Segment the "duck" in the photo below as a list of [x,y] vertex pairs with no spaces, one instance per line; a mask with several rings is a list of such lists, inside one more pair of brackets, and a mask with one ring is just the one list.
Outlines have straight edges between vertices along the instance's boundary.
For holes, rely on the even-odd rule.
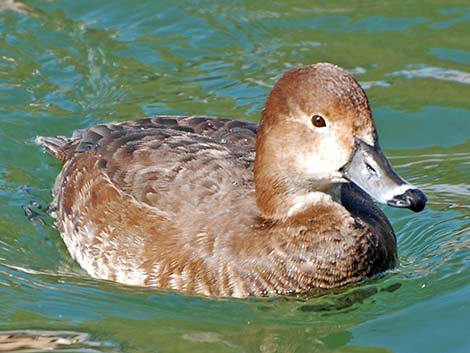
[[374,201],[418,212],[424,209],[427,199],[423,192],[397,174],[381,150],[368,98],[360,85],[350,73],[334,64],[319,63],[291,69],[281,75],[269,94],[259,123],[207,116],[155,116],[124,122],[100,124],[74,132],[71,136],[37,137],[37,143],[63,163],[52,191],[51,215],[70,254],[91,277],[132,286],[159,288],[191,295],[218,297],[278,296],[307,294],[317,290],[336,288],[372,278],[397,266],[397,240],[390,222]]

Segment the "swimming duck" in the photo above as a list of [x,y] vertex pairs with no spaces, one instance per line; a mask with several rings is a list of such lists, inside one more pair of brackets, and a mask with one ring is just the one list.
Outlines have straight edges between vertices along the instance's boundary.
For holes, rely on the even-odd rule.
[[356,80],[346,71],[332,64],[320,63],[290,70],[283,74],[269,94],[259,127],[256,123],[203,116],[158,116],[120,123],[101,124],[76,132],[70,137],[38,137],[37,141],[64,164],[54,186],[52,207],[58,229],[71,255],[92,277],[138,286],[166,288],[192,294],[240,297],[282,295],[309,292],[316,288],[332,288],[359,281],[392,268],[397,264],[396,236],[388,220],[372,199],[396,207],[405,207],[417,212],[425,208],[426,198],[423,192],[400,177],[393,169],[379,147],[376,129],[366,95]]

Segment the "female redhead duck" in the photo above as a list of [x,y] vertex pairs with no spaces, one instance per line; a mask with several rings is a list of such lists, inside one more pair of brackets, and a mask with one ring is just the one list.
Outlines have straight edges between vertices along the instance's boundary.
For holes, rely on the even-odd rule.
[[208,117],[183,117],[161,116],[114,124],[102,124],[75,132],[72,137],[38,137],[38,142],[64,164],[55,184],[53,205],[57,226],[70,253],[92,277],[133,285],[164,288],[205,295],[242,297],[306,293],[315,288],[332,288],[358,281],[394,267],[397,261],[396,239],[391,225],[370,196],[388,205],[422,211],[426,202],[426,195],[396,174],[379,147],[376,130],[366,95],[357,82],[349,73],[334,65],[323,63],[292,69],[284,74],[275,85],[267,100],[259,127],[254,123]]

